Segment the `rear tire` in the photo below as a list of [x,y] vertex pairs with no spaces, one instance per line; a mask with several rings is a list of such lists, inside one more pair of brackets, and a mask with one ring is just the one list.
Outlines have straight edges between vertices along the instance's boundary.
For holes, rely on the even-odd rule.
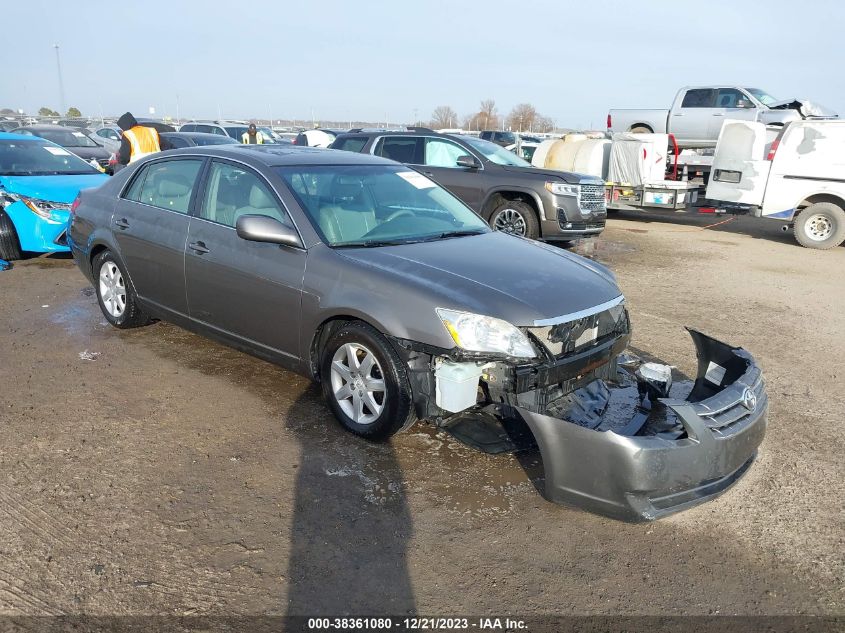
[[504,232],[519,235],[537,240],[540,234],[538,218],[534,209],[528,204],[519,200],[509,201],[505,200],[494,209],[489,222],[492,228]]
[[10,217],[2,210],[0,210],[0,259],[11,261],[21,259],[22,255],[20,244],[14,225]]
[[653,133],[653,131],[650,127],[642,125],[638,125],[631,128],[630,133],[638,134]]
[[92,266],[95,281],[94,285],[101,311],[110,324],[119,329],[127,329],[147,325],[152,320],[138,307],[137,296],[131,282],[125,272],[122,265],[110,251],[106,250],[98,254],[94,259]]
[[352,322],[345,325],[330,338],[322,351],[320,366],[320,376],[323,392],[330,409],[343,427],[352,433],[370,440],[380,441],[408,428],[416,421],[411,388],[405,364],[382,334],[364,322]]
[[801,211],[795,220],[793,230],[796,240],[804,247],[823,250],[831,249],[842,244],[845,239],[845,210],[835,204],[826,202],[812,204]]

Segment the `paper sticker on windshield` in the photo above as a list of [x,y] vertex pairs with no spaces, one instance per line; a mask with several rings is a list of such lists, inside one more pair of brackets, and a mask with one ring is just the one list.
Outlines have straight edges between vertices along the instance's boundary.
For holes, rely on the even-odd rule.
[[58,147],[45,146],[44,148],[49,152],[54,155],[68,155],[71,153],[66,150],[62,148]]
[[417,172],[411,171],[406,171],[404,172],[397,172],[397,175],[404,179],[418,189],[423,189],[435,187],[435,183]]
[[85,136],[82,132],[78,132],[74,131],[73,133],[72,131],[73,136],[79,137],[83,137]]

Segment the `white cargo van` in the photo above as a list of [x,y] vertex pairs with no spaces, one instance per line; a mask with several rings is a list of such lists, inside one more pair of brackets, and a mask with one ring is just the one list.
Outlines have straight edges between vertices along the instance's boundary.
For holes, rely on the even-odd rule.
[[792,226],[796,240],[805,247],[823,249],[836,247],[845,241],[845,121],[807,119],[789,122],[778,132],[756,121],[726,120],[716,145],[711,175],[706,194],[708,199],[751,208],[753,215],[783,221],[785,230]]

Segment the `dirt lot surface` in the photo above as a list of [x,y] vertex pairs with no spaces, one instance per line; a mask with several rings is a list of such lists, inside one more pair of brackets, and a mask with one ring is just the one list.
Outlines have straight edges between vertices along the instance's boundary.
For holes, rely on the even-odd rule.
[[670,220],[617,216],[598,242],[580,248],[612,266],[628,299],[634,330],[633,344],[694,375],[694,354],[685,323],[752,351],[766,372],[771,401],[769,433],[749,474],[723,496],[693,510],[650,524],[625,524],[544,501],[515,457],[482,455],[419,423],[388,445],[370,445],[339,430],[315,387],[304,378],[163,323],[131,331],[117,331],[105,323],[89,285],[68,258],[31,258],[0,274],[0,609],[2,614],[317,614],[321,613],[532,614],[843,614],[844,609],[843,476],[845,393],[845,247],[822,253],[803,249],[764,221],[738,220],[704,231],[708,219]]

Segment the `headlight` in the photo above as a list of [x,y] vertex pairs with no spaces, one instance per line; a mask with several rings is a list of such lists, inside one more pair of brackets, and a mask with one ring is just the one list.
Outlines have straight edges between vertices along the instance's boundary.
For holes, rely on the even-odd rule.
[[492,317],[440,308],[435,309],[445,327],[458,347],[468,351],[495,353],[500,353],[515,357],[526,358],[533,358],[536,354],[526,335],[515,326],[503,320]]
[[556,195],[573,196],[578,196],[580,188],[577,184],[573,185],[560,182],[546,182],[545,187],[547,190]]
[[40,217],[51,221],[58,222],[63,221],[63,218],[55,216],[52,211],[69,211],[70,205],[63,203],[45,201],[6,192],[2,194],[5,201],[11,203],[19,201],[23,203],[28,209]]

